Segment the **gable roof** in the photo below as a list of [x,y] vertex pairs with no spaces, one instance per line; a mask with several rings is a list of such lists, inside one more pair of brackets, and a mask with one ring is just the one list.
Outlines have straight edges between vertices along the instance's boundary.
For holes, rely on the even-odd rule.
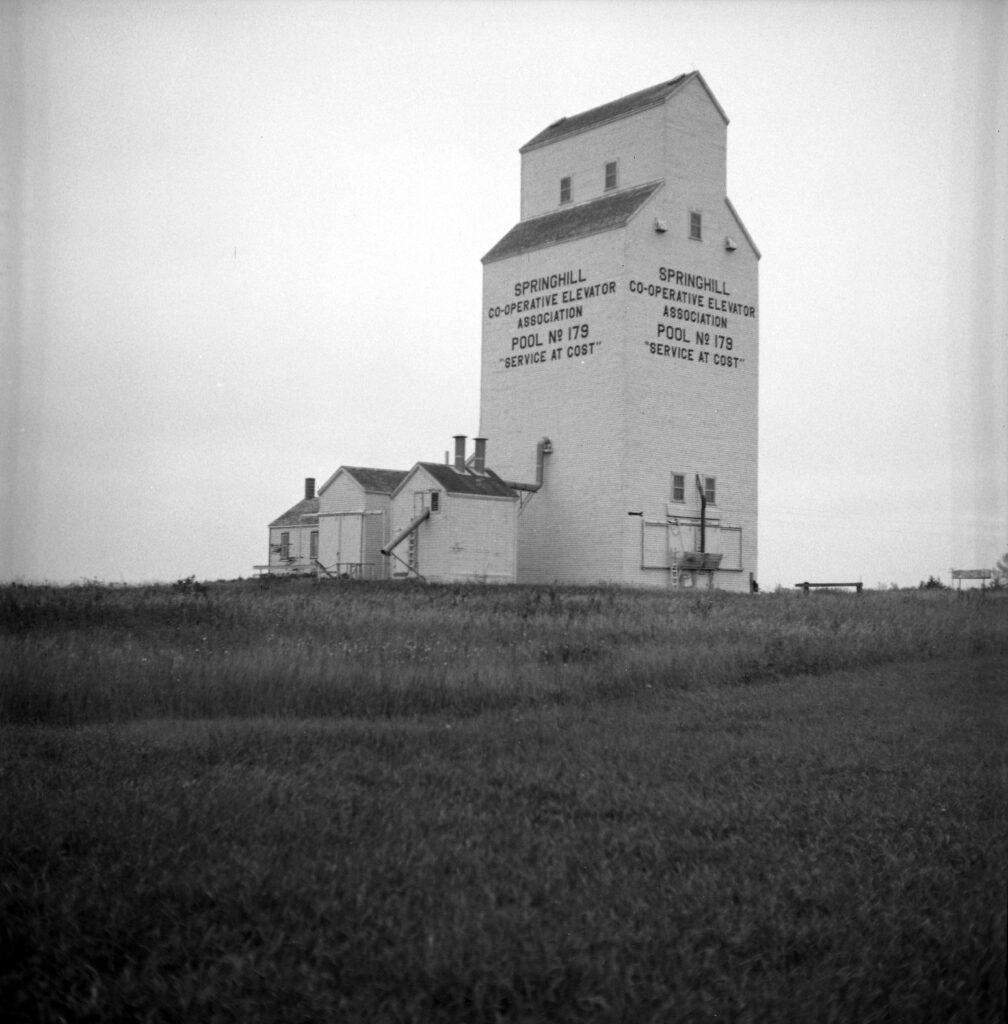
[[704,88],[727,125],[728,118],[700,73],[694,71],[628,95],[576,115],[561,118],[536,135],[518,151],[522,153],[595,126],[640,112],[646,109],[660,105],[671,95],[691,80],[697,80]]
[[404,479],[397,492],[418,469],[424,469],[447,493],[465,494],[479,496],[517,498],[516,492],[502,481],[496,474],[488,469],[483,476],[468,472],[460,473],[451,466],[440,463],[426,462],[418,462]]
[[624,226],[630,219],[662,185],[660,180],[606,195],[600,198],[517,223],[482,259],[483,263],[499,260],[545,246],[573,240]]
[[361,487],[364,491],[385,494],[391,494],[406,476],[409,471],[362,467],[340,466],[337,470],[319,489],[320,494],[331,485],[340,472],[344,472],[350,475]]
[[398,486],[407,475],[407,470],[396,470],[362,467],[342,467],[360,484],[365,491],[389,494]]
[[303,499],[269,524],[269,528],[297,527],[316,524],[318,519],[319,502],[317,497],[308,499]]

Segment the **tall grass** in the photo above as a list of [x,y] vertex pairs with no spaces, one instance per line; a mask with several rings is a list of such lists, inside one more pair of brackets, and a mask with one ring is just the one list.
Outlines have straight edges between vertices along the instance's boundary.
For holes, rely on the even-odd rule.
[[1005,1019],[1005,905],[1008,600],[926,592],[744,596],[582,589],[328,585],[250,582],[203,587],[7,587],[0,591],[0,1009],[3,1024],[214,1021],[456,1024],[460,1022],[877,1021],[985,1022]]
[[670,593],[593,588],[365,585],[323,585],[295,580],[190,586],[113,587],[91,584],[74,587],[8,586],[0,590],[0,722],[70,724],[155,718],[394,716],[446,712],[461,716],[510,707],[592,702],[657,689],[705,688],[890,663],[1008,652],[1008,599],[999,594],[960,596],[945,592],[776,594],[753,597],[716,592]]
[[601,705],[387,720],[210,720],[0,728],[0,1014],[5,1024],[147,1022],[418,1024],[753,1022],[992,1022],[1004,1020],[1008,701],[997,657],[898,666],[758,686],[645,694]]

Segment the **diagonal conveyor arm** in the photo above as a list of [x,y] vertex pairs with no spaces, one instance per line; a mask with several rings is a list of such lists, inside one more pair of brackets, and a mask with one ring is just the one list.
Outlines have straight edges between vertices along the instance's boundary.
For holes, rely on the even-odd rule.
[[385,547],[380,550],[383,555],[389,555],[393,550],[397,546],[419,527],[420,524],[430,516],[430,510],[426,509],[423,513],[418,516],[413,520]]

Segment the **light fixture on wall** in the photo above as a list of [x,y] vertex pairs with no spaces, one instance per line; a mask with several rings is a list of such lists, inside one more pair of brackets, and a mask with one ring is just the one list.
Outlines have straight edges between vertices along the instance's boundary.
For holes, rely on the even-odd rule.
[[725,249],[728,251],[734,251],[738,248],[735,242],[730,236],[725,238]]

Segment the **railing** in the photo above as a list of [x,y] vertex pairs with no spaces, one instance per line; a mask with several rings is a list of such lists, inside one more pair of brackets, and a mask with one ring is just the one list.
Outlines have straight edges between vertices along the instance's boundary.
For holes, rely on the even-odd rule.
[[326,566],[314,558],[306,561],[290,560],[286,562],[277,562],[253,566],[254,571],[260,575],[315,575],[318,579],[327,578],[337,580],[373,580],[382,578],[380,572],[372,562],[337,562]]
[[338,580],[353,580],[372,579],[376,578],[372,570],[375,563],[365,562],[337,562],[326,566],[315,559],[314,567],[319,578],[325,577]]
[[285,561],[253,566],[254,571],[260,575],[288,575],[309,574],[314,572],[314,563],[307,561],[299,561],[292,558]]
[[837,588],[856,588],[857,595],[862,592],[863,582],[811,582],[805,581],[800,583],[796,583],[795,587],[803,590],[805,594],[809,594],[811,589],[816,588],[836,589]]

